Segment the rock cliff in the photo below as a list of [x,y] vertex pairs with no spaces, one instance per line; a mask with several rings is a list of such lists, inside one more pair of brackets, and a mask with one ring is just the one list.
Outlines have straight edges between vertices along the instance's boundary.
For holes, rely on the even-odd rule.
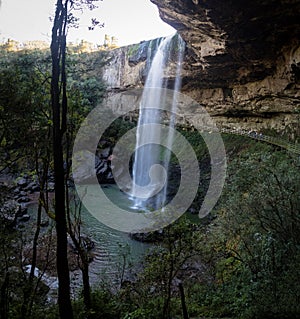
[[[300,23],[300,0],[284,0],[278,1],[264,0],[247,2],[232,0],[227,1],[217,0],[173,0],[150,0],[158,6],[161,18],[174,27],[186,42],[185,62],[182,73],[182,91],[193,98],[207,109],[220,126],[231,127],[240,127],[244,129],[253,129],[270,128],[279,131],[299,130],[300,96]],[[104,67],[103,78],[110,88],[121,90],[142,86],[148,69],[151,49],[158,43],[159,39],[118,49],[111,52],[108,64]],[[191,123],[197,120],[197,116],[187,111],[182,115]],[[167,76],[172,77],[173,72],[169,72]]]

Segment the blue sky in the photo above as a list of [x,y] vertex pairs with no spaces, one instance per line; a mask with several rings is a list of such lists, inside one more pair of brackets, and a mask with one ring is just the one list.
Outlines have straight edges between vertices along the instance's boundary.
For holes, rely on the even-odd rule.
[[[99,8],[92,12],[78,13],[81,18],[79,29],[69,31],[68,40],[75,42],[84,39],[102,45],[105,34],[117,37],[119,45],[125,45],[172,34],[176,31],[159,18],[157,7],[148,0],[104,0],[99,2]],[[2,0],[2,5],[0,9],[0,41],[10,38],[21,42],[29,40],[41,40],[50,41],[51,29],[51,24],[49,17],[53,15],[55,10],[55,0]],[[95,17],[106,24],[104,28],[91,31],[87,31],[91,17]]]

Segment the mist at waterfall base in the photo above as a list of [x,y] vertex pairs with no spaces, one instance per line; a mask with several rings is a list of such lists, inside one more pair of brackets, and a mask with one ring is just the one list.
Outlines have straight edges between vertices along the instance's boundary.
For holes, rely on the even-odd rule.
[[[167,194],[169,175],[169,164],[172,152],[173,134],[173,129],[175,124],[176,104],[176,96],[180,89],[181,85],[181,81],[180,74],[185,46],[184,42],[178,34],[162,39],[155,51],[154,56],[149,69],[140,104],[139,117],[136,136],[136,144],[133,163],[132,172],[133,183],[131,199],[133,203],[132,208],[140,210],[155,209],[163,208],[167,202]],[[165,88],[173,89],[173,98],[168,114],[158,109],[161,105],[165,103],[167,98]],[[176,67],[175,80],[172,86],[165,79],[166,71],[170,63],[174,63]],[[167,136],[162,137],[163,133],[160,127],[161,124],[168,125]],[[159,141],[166,137],[167,142],[164,148],[160,142],[155,145],[152,141]],[[150,129],[148,124],[156,124],[154,129]],[[149,56],[154,55],[150,51]],[[157,89],[154,92],[153,88]]]

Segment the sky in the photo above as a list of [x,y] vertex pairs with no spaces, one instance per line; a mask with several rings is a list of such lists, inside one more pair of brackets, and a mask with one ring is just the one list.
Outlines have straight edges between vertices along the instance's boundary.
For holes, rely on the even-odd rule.
[[[105,34],[116,37],[120,46],[136,43],[142,41],[172,34],[176,31],[160,19],[157,7],[148,0],[104,0],[98,2],[98,9],[91,12],[77,13],[80,18],[80,25],[79,29],[73,29],[69,30],[68,37],[68,42],[78,42],[82,39],[98,44],[103,44]],[[50,42],[52,25],[49,18],[54,15],[56,0],[0,0],[2,3],[0,10],[0,41],[2,42],[10,38],[22,42],[32,40],[42,40]],[[88,30],[91,18],[96,17],[100,22],[104,22],[105,26],[101,29],[98,28],[92,31]]]

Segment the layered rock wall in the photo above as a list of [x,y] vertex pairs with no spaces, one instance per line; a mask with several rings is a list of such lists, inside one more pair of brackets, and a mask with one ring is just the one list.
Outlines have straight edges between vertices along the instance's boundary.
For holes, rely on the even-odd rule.
[[[214,0],[210,1],[190,0],[160,1],[152,0],[158,7],[162,19],[177,29],[187,45],[182,73],[182,92],[193,98],[206,109],[221,127],[249,129],[273,129],[286,132],[299,130],[300,96],[300,23],[300,1],[295,0],[273,1],[269,0],[248,2],[246,6],[240,1],[228,1]],[[108,55],[107,63],[103,69],[103,78],[111,91],[122,91],[143,86],[152,56],[153,49],[157,46],[160,40],[155,40],[113,50]],[[192,124],[199,120],[195,111],[180,109],[180,115]],[[172,67],[164,73],[171,81],[175,73]]]

